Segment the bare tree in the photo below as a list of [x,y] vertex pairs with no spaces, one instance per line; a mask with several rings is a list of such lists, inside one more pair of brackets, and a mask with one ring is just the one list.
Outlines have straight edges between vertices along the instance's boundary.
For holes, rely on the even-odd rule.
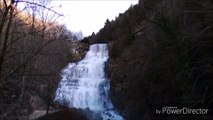
[[[68,30],[62,26],[59,25],[55,22],[61,15],[57,13],[50,8],[47,7],[48,2],[41,0],[38,2],[33,0],[29,1],[19,0],[15,1],[3,0],[0,5],[0,119],[4,120],[5,119],[10,120],[18,119],[21,115],[29,114],[30,110],[30,104],[29,97],[34,94],[44,97],[44,100],[47,104],[47,115],[49,110],[49,106],[54,93],[53,91],[57,84],[56,84],[60,74],[56,75],[68,61],[70,57],[69,39],[73,39],[73,37],[64,33],[64,32],[68,33]],[[21,3],[26,3],[24,10],[17,9],[17,5]],[[44,91],[42,90],[41,86],[46,86]]]

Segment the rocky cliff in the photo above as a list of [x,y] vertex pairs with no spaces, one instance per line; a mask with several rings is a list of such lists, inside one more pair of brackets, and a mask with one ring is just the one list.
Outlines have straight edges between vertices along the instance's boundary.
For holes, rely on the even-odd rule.
[[[127,120],[138,120],[142,119],[146,120],[157,119],[168,119],[168,120],[177,118],[184,119],[210,119],[211,117],[213,103],[212,100],[213,96],[212,92],[213,88],[212,73],[213,73],[212,60],[212,51],[213,46],[212,41],[212,28],[213,16],[212,1],[208,0],[184,0],[180,1],[176,0],[140,0],[138,5],[132,6],[123,14],[121,14],[113,21],[107,20],[104,27],[96,34],[84,39],[84,41],[91,44],[99,42],[107,42],[109,46],[109,52],[110,56],[109,61],[109,67],[111,90],[111,98],[115,106]],[[206,108],[210,109],[207,115],[191,115],[187,116],[181,115],[160,115],[156,113],[156,110],[161,110],[161,108],[166,106],[188,107],[195,108]]]

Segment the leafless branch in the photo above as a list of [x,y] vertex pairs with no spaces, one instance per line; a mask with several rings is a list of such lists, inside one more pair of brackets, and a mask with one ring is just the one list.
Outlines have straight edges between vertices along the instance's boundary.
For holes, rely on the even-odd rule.
[[33,5],[44,8],[60,16],[64,16],[63,15],[53,10],[51,9],[53,8],[49,8],[43,5],[33,2],[31,2],[23,0],[19,0],[16,2],[21,2]]

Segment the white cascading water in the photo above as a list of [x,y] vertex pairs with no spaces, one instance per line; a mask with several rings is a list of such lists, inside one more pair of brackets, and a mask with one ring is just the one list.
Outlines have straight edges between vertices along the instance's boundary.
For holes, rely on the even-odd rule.
[[108,53],[107,44],[93,44],[95,45],[91,45],[89,50],[86,55],[84,59],[76,63],[70,63],[67,68],[64,69],[62,73],[62,79],[59,84],[58,88],[56,92],[55,100],[64,105],[66,105],[71,108],[79,108],[84,109],[88,108],[92,111],[96,112],[100,112],[103,120],[123,120],[123,119],[114,109],[113,111],[113,106],[110,99],[109,94],[110,87],[108,78],[107,77],[105,72],[106,62],[108,58]]

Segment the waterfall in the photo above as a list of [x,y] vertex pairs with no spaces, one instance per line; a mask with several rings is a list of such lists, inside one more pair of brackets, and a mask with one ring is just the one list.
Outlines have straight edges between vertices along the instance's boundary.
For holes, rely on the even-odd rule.
[[84,59],[76,63],[70,63],[62,72],[62,78],[59,84],[58,88],[56,92],[55,101],[57,101],[61,104],[65,105],[71,108],[76,108],[85,109],[89,108],[91,111],[98,112],[101,114],[103,120],[123,120],[123,119],[113,108],[113,106],[110,99],[109,94],[110,89],[109,80],[105,72],[106,62],[108,59],[108,53],[107,44],[95,44],[90,46],[89,50],[86,55]]

